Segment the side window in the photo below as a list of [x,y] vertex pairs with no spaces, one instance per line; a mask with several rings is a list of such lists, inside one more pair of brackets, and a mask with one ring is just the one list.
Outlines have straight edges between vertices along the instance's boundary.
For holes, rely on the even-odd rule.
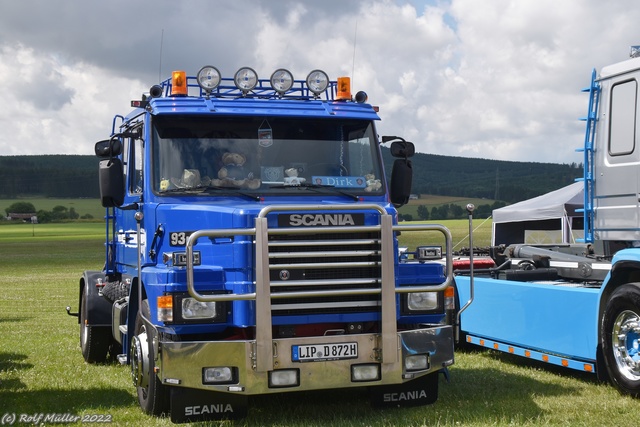
[[613,156],[626,155],[632,153],[635,147],[637,112],[637,82],[634,80],[620,83],[613,86],[611,90],[611,104],[609,130],[609,154]]
[[131,194],[141,194],[143,190],[143,177],[144,179],[143,168],[144,163],[143,154],[143,141],[140,139],[130,139],[131,151],[131,157],[129,160],[129,165],[124,169],[129,169],[130,173],[129,190]]
[[130,149],[130,144],[131,140],[127,138],[122,140],[123,147],[122,145],[122,158],[124,178],[124,182],[127,183],[127,178],[129,174],[130,154],[131,154]]

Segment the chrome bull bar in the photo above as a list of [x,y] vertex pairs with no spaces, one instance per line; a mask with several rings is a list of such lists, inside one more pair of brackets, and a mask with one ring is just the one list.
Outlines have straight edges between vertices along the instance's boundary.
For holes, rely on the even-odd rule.
[[[265,372],[273,369],[272,318],[271,299],[285,298],[381,294],[381,337],[382,363],[397,363],[397,349],[398,345],[395,297],[396,293],[437,292],[444,290],[453,283],[452,242],[451,232],[445,227],[437,224],[393,225],[393,218],[381,206],[373,204],[353,205],[273,205],[263,208],[255,219],[255,228],[239,229],[219,229],[199,230],[192,233],[186,243],[186,272],[188,293],[198,301],[207,302],[246,300],[254,300],[256,304],[256,372]],[[381,246],[381,287],[375,288],[284,292],[272,293],[270,287],[268,239],[269,235],[281,235],[308,234],[312,228],[315,233],[380,232]],[[202,295],[195,290],[194,281],[193,248],[200,237],[226,237],[235,235],[255,236],[255,292],[242,294]],[[446,252],[446,278],[444,282],[436,285],[399,287],[395,285],[394,265],[398,255],[394,252],[393,235],[394,231],[439,231],[444,235]],[[332,226],[293,228],[268,228],[267,215],[273,212],[326,211],[368,211],[377,211],[380,215],[379,225],[365,226]]]

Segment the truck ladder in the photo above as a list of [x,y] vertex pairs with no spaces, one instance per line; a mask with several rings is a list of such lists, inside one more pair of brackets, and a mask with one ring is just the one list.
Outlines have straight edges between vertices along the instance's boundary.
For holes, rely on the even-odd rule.
[[116,263],[114,258],[116,242],[115,211],[116,207],[106,208],[105,218],[106,228],[105,252],[106,250],[105,265],[105,273],[108,275],[116,273],[115,266]]
[[598,118],[598,110],[600,90],[600,86],[596,79],[597,75],[594,68],[592,74],[590,87],[583,89],[582,92],[589,92],[589,107],[587,116],[579,120],[586,121],[586,127],[584,144],[583,148],[576,149],[577,152],[584,152],[584,176],[575,180],[584,182],[584,195],[583,208],[576,211],[583,212],[584,222],[584,237],[576,240],[585,243],[592,243],[594,240],[593,232],[594,220],[594,185],[595,181],[594,170],[594,161],[595,143],[596,125]]

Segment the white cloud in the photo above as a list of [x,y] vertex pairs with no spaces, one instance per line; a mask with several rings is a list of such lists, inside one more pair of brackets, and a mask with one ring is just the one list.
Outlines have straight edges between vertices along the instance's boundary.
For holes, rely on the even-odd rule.
[[55,55],[39,55],[32,49],[19,45],[2,47],[0,51],[0,79],[3,83],[4,100],[0,105],[0,151],[5,155],[32,154],[88,154],[93,152],[93,143],[109,136],[113,115],[129,103],[130,99],[139,98],[142,92],[140,82],[119,77],[92,65],[81,63],[66,65],[57,60]]
[[[301,80],[311,69],[322,68],[332,77],[351,75],[354,91],[365,90],[371,103],[380,106],[379,134],[396,134],[416,142],[418,151],[436,154],[516,160],[570,163],[582,161],[574,151],[582,141],[583,124],[576,119],[586,112],[587,99],[579,90],[588,84],[591,68],[626,59],[629,45],[640,43],[636,38],[640,11],[632,0],[623,0],[604,6],[598,0],[497,0],[485,3],[474,0],[369,0],[358,2],[328,0],[323,2],[238,0],[223,7],[212,7],[211,1],[171,2],[164,0],[133,2],[118,0],[107,3],[25,0],[4,5],[0,21],[0,86],[5,100],[0,105],[0,148],[3,154],[92,153],[93,141],[107,137],[114,114],[126,114],[129,100],[138,97],[171,69],[185,69],[192,75],[204,64],[216,65],[227,75],[244,65],[253,66],[264,79],[276,68],[288,68]],[[160,40],[163,33],[162,64],[160,60]]]

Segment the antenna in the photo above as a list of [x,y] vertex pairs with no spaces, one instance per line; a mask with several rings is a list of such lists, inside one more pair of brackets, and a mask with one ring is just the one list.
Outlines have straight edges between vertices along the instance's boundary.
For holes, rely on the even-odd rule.
[[353,50],[352,69],[352,85],[355,81],[355,74],[354,76],[355,70],[355,60],[356,52],[357,32],[357,19],[355,24],[354,41]]
[[162,81],[162,61],[163,47],[163,43],[164,29],[162,29],[161,34],[160,48],[159,61],[159,78],[158,82],[161,83]]

